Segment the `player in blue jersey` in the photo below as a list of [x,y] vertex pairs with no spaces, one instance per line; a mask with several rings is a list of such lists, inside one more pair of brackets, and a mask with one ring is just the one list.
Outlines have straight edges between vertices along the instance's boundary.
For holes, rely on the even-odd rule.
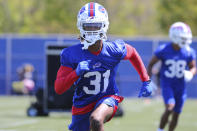
[[130,61],[133,65],[139,74],[142,82],[142,86],[139,95],[139,97],[143,96],[144,97],[151,95],[152,89],[150,85],[150,80],[148,74],[142,61],[136,50],[131,46],[127,44],[122,40],[116,40],[112,42],[108,41],[106,35],[109,23],[108,18],[107,12],[103,6],[97,3],[91,2],[81,8],[78,14],[77,23],[78,28],[80,31],[80,43],[72,46],[63,50],[61,54],[61,65],[58,71],[55,83],[55,90],[57,94],[61,94],[70,88],[74,83],[75,87],[75,91],[73,99],[72,116],[72,121],[69,126],[69,130],[78,131],[87,131],[91,130],[96,131],[103,131],[104,129],[103,124],[111,119],[115,113],[117,109],[118,104],[123,100],[123,97],[119,95],[119,92],[115,82],[115,77],[118,66],[121,60],[125,59]]
[[194,50],[189,46],[191,44],[192,40],[192,34],[189,26],[186,24],[182,22],[175,22],[170,28],[169,32],[169,36],[172,41],[171,43],[163,44],[165,45],[160,45],[155,52],[155,54],[151,60],[148,66],[148,72],[151,77],[151,72],[153,65],[159,61],[159,59],[162,63],[162,65],[160,71],[160,82],[162,90],[162,93],[165,104],[165,111],[162,116],[161,119],[158,131],[163,131],[163,130],[168,122],[169,115],[173,115],[169,123],[169,127],[168,131],[174,131],[175,128],[178,122],[178,119],[185,101],[186,99],[186,82],[188,82],[192,79],[196,72],[196,54]]

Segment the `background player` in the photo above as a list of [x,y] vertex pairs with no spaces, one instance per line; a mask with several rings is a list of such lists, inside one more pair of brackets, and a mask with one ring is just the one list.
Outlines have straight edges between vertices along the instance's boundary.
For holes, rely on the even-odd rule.
[[169,124],[169,131],[174,131],[178,121],[179,115],[181,113],[184,102],[186,98],[186,87],[185,89],[186,83],[184,82],[188,82],[192,79],[196,72],[196,56],[195,52],[189,45],[191,44],[192,40],[192,34],[189,26],[186,24],[182,22],[175,22],[170,28],[169,32],[169,36],[172,41],[171,43],[166,44],[159,46],[151,60],[148,66],[148,72],[151,77],[151,71],[154,64],[161,60],[162,64],[160,72],[160,82],[162,90],[162,94],[164,99],[165,105],[165,111],[162,116],[161,119],[158,131],[163,131],[163,130],[167,123],[169,118],[170,114],[172,114],[172,118]]
[[61,54],[61,65],[58,71],[57,76],[55,83],[55,90],[58,94],[62,94],[64,92],[69,89],[72,84],[75,83],[75,92],[73,100],[72,115],[72,122],[69,126],[69,130],[80,131],[89,131],[91,127],[93,131],[104,131],[103,123],[110,120],[116,112],[118,103],[120,103],[123,99],[123,97],[119,96],[119,92],[115,82],[115,77],[118,65],[120,61],[124,59],[129,60],[133,65],[139,74],[142,82],[143,82],[139,96],[147,97],[147,96],[151,95],[151,91],[150,80],[146,70],[142,61],[136,50],[131,46],[127,44],[122,40],[117,40],[113,42],[106,41],[107,39],[106,33],[109,25],[107,12],[104,7],[97,3],[91,2],[82,7],[78,14],[77,23],[78,28],[80,31],[80,39],[81,43],[70,47],[63,50]]

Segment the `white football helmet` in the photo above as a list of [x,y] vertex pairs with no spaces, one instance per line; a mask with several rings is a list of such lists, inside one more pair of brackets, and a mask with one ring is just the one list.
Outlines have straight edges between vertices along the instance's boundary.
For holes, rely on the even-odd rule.
[[182,22],[175,22],[175,23],[171,25],[169,32],[169,36],[173,43],[179,45],[180,48],[186,47],[190,45],[192,42],[192,33],[190,27],[186,24]]
[[88,3],[81,8],[78,14],[77,21],[77,26],[80,31],[81,43],[81,44],[85,45],[81,48],[84,49],[88,49],[89,46],[95,44],[96,41],[101,40],[105,41],[107,38],[106,34],[108,29],[109,23],[108,18],[108,14],[104,7],[97,3],[92,2]]

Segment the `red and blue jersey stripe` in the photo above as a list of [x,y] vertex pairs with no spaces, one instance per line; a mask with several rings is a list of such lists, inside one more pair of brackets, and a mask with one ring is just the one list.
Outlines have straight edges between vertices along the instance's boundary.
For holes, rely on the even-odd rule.
[[88,13],[90,17],[95,16],[95,3],[94,2],[90,2],[88,6],[89,10],[88,8]]

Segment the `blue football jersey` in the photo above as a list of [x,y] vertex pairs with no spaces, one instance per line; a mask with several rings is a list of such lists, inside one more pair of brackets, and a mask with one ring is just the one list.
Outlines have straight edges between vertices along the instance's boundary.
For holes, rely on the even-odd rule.
[[118,94],[118,89],[115,82],[115,77],[117,70],[118,65],[120,61],[121,60],[126,56],[127,50],[126,52],[125,42],[122,40],[117,40],[113,42],[111,42],[107,41],[103,43],[103,47],[100,53],[101,54],[95,55],[93,54],[87,50],[82,50],[82,44],[78,44],[64,49],[63,50],[61,54],[61,65],[63,66],[70,67],[74,70],[76,69],[79,62],[86,60],[90,60],[90,70],[82,75],[75,83],[75,92],[74,96],[73,101],[75,107],[82,107],[92,102],[96,101],[103,96],[107,95],[111,95]]
[[160,72],[161,82],[170,83],[177,83],[185,85],[184,80],[184,70],[188,69],[188,65],[192,60],[196,59],[196,53],[191,47],[183,48],[179,49],[181,50],[174,50],[171,43],[167,43],[167,44],[160,45],[155,52],[156,57],[160,59],[162,62],[162,64]]

